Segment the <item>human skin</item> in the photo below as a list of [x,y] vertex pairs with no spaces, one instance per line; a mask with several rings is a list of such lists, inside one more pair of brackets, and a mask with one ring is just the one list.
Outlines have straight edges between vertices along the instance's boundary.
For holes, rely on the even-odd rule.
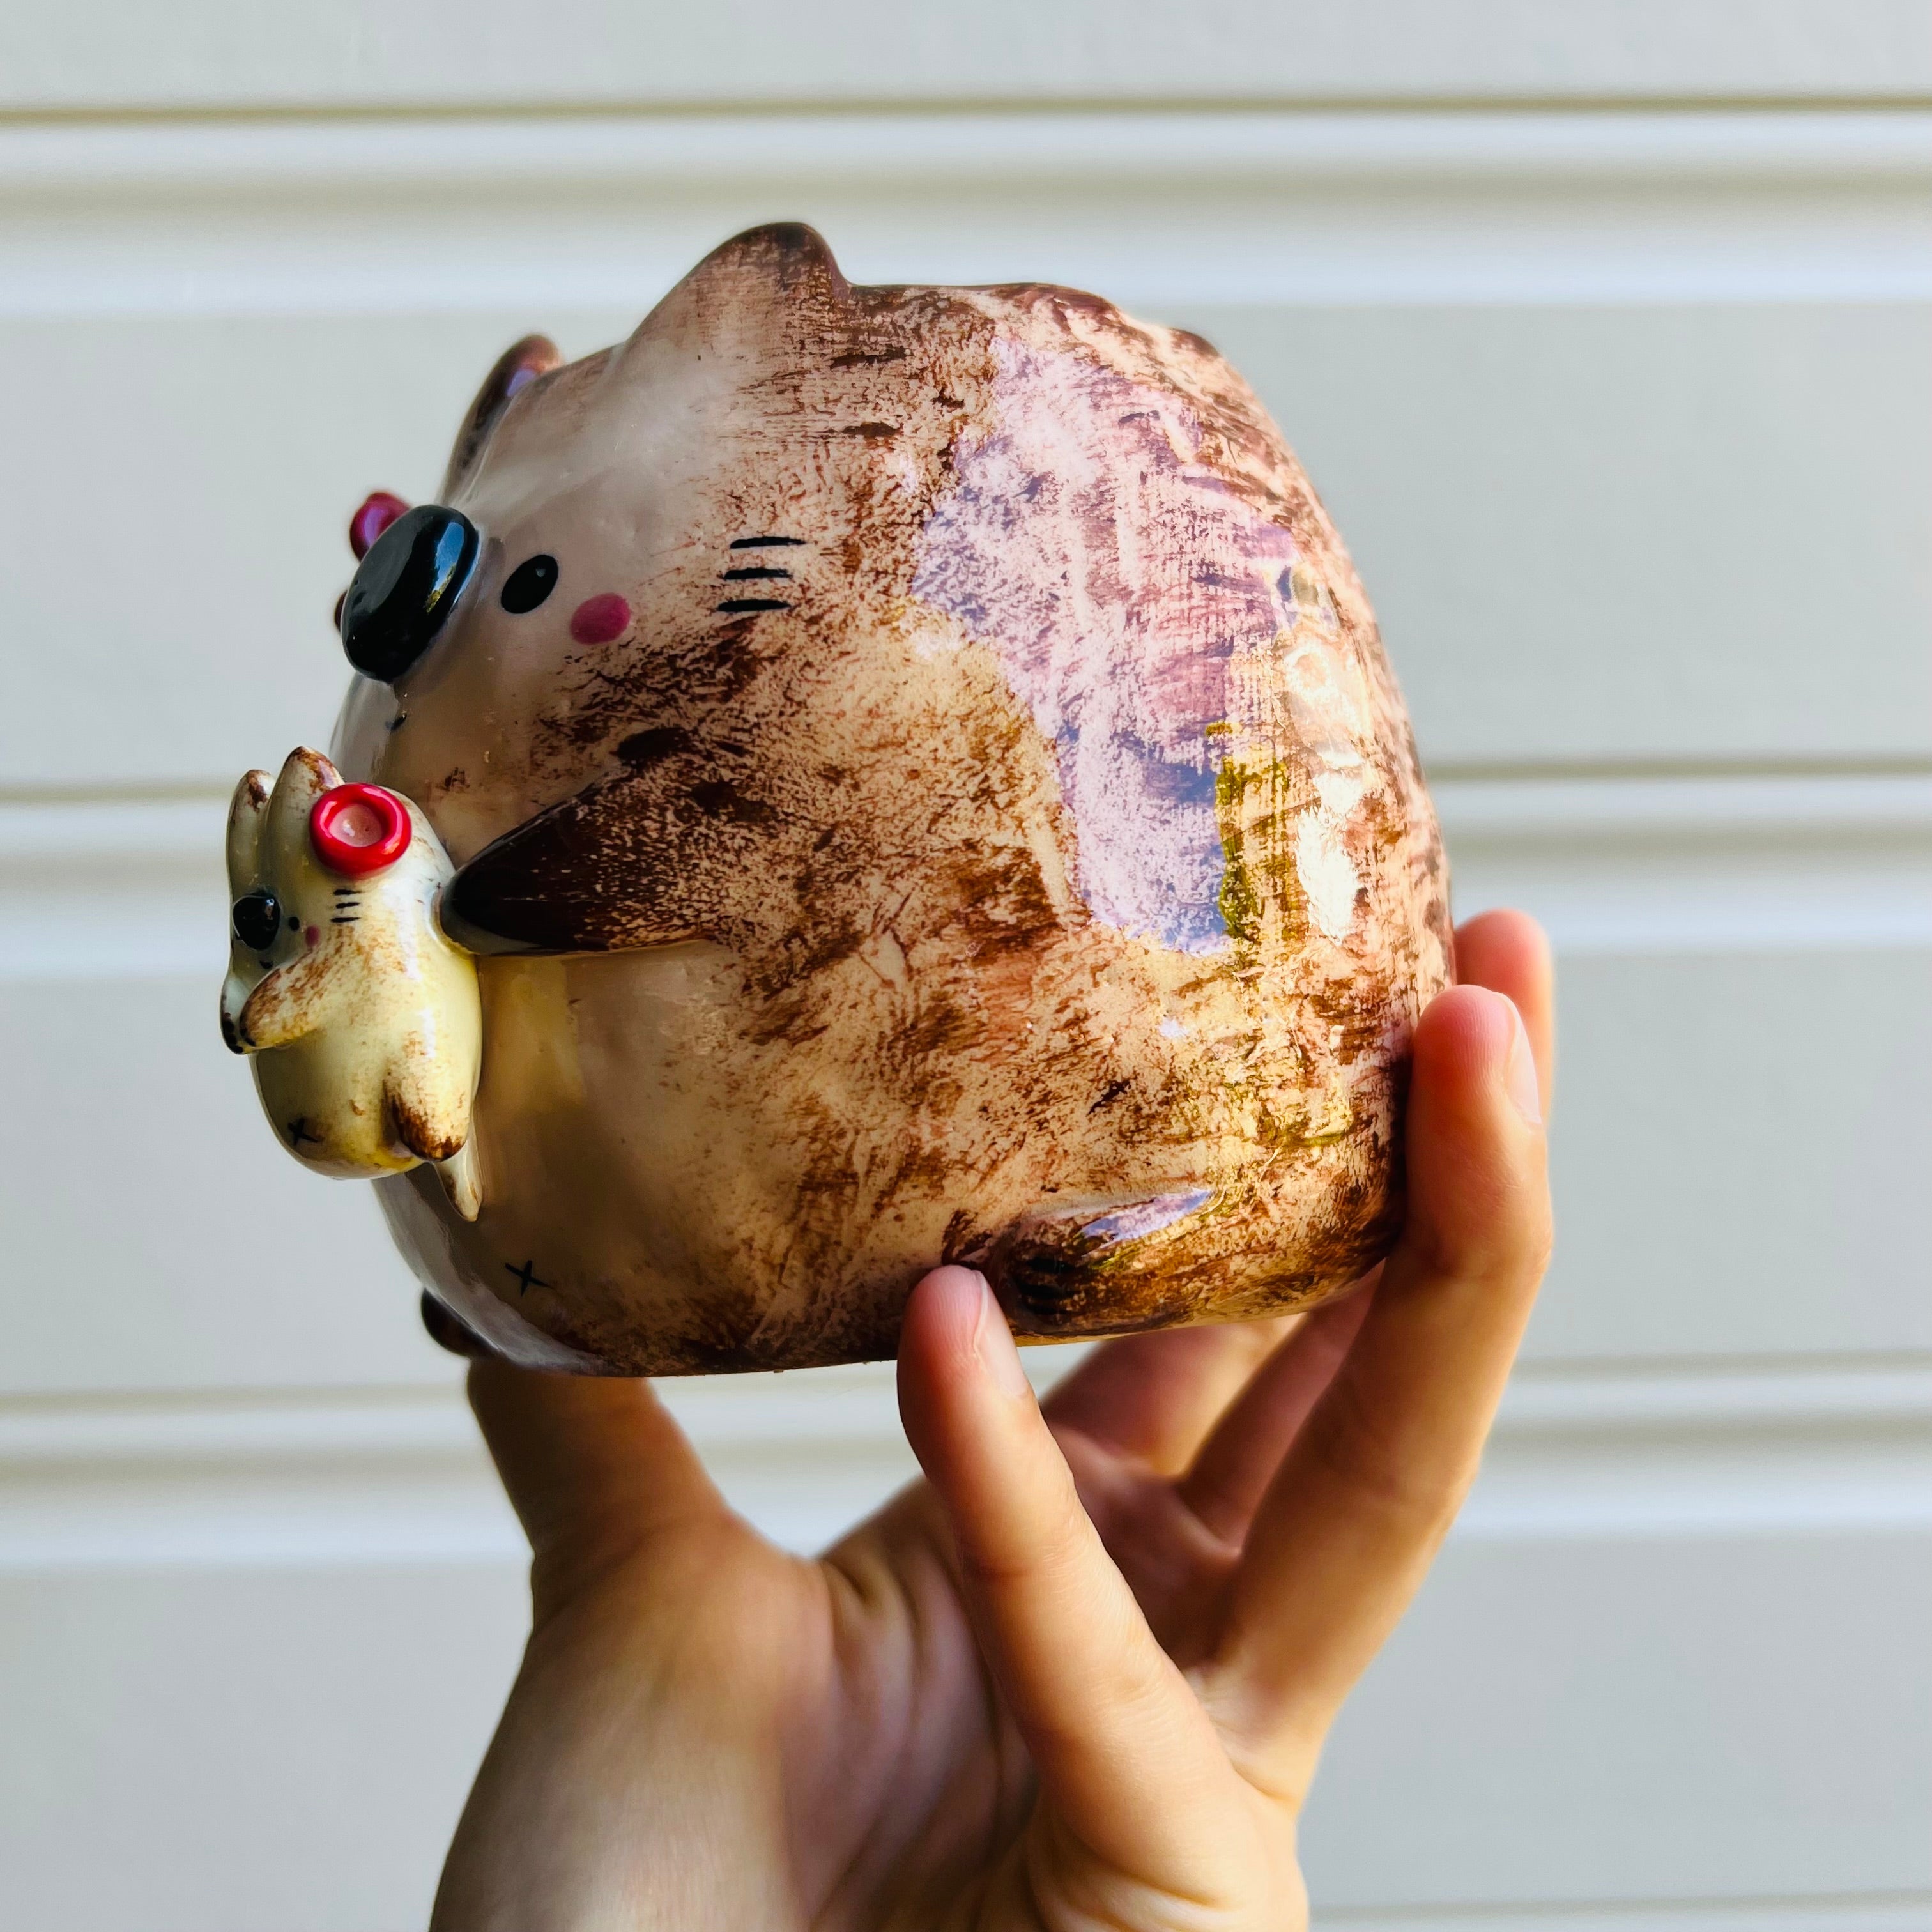
[[1551,1066],[1551,976],[1542,935],[1520,914],[1496,913],[1458,932],[1456,985],[1429,1006],[1415,1033],[1406,1223],[1388,1259],[1353,1294],[1304,1316],[1136,1336],[1106,1343],[1038,1405],[998,1306],[978,1274],[952,1266],[926,1276],[908,1303],[898,1365],[902,1414],[926,1475],[815,1562],[782,1553],[730,1513],[646,1383],[538,1375],[486,1361],[472,1370],[472,1400],[532,1548],[533,1628],[522,1667],[451,1849],[434,1912],[434,1932],[589,1932],[589,1928],[1031,1928],[1031,1932],[1276,1932],[1307,1924],[1296,1826],[1324,1738],[1346,1694],[1404,1612],[1468,1490],[1546,1262],[1550,1238],[1543,1126]]

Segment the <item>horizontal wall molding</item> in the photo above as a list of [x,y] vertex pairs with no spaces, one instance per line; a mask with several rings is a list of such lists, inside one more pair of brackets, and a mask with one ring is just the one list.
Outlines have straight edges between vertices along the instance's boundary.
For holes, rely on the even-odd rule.
[[1617,839],[1654,835],[1669,838],[1801,837],[1841,832],[1932,842],[1932,770],[1918,772],[1697,775],[1467,778],[1452,775],[1438,777],[1432,785],[1445,830],[1450,836],[1546,836],[1554,838]]
[[[0,1398],[0,1469],[14,1475],[61,1467],[263,1464],[475,1454],[476,1429],[454,1379],[448,1384],[342,1390],[92,1397]],[[1744,1432],[1932,1428],[1932,1360],[1889,1356],[1820,1362],[1687,1363],[1680,1367],[1520,1367],[1497,1417],[1499,1443]],[[670,1379],[654,1384],[694,1442],[706,1454],[737,1454],[792,1442],[869,1444],[900,1433],[890,1363],[790,1372]],[[1048,1389],[1088,1352],[1078,1345],[1029,1349],[1026,1358],[1037,1385]]]
[[527,11],[506,0],[339,1],[331,8],[265,12],[244,0],[183,0],[160,13],[126,0],[92,0],[70,9],[19,10],[0,32],[0,106],[17,112],[530,104],[1036,100],[1417,99],[1897,98],[1932,93],[1932,28],[1907,0],[1568,0],[1561,8],[1525,8],[1518,0],[1365,0],[1340,9],[1306,0],[1229,0],[1192,13],[1151,0],[987,0],[970,9],[902,8],[879,0],[817,0],[810,9],[746,0],[695,9],[612,8],[606,0],[552,0],[537,32]]
[[1131,304],[1870,301],[1932,300],[1925,193],[1932,184],[1932,110],[1865,112],[752,114],[0,124],[0,314],[314,314],[464,311],[541,302],[548,314],[643,309],[702,248],[747,221],[798,216],[821,221],[854,275],[960,281],[1034,275],[1097,286]]
[[1932,776],[1448,781],[1435,787],[1449,853],[1458,915],[1497,904],[1520,904],[1538,915],[1561,951],[1574,956],[1932,947]]
[[[0,1574],[160,1568],[520,1564],[525,1552],[454,1383],[400,1390],[0,1402]],[[1932,1537],[1932,1364],[1888,1360],[1682,1371],[1520,1371],[1502,1406],[1484,1478],[1454,1535],[1467,1545],[1827,1534]],[[782,1376],[726,1377],[658,1386],[734,1502],[769,1532],[800,1548],[818,1546],[916,1472],[898,1422],[890,1364]],[[1077,1351],[1034,1360],[1048,1382]]]
[[[1560,948],[1572,954],[1932,946],[1932,773],[1440,781],[1434,787],[1455,874],[1459,911],[1519,902],[1542,916]],[[226,892],[220,858],[224,799],[207,795],[0,801],[0,981],[140,977],[224,970]]]
[[0,123],[0,207],[68,193],[131,197],[137,204],[190,194],[242,202],[300,188],[351,193],[382,188],[610,190],[646,180],[683,188],[784,179],[791,170],[867,189],[1034,180],[1044,170],[1066,184],[1162,185],[1193,194],[1222,179],[1250,176],[1295,182],[1513,183],[1560,190],[1594,184],[1825,182],[1862,187],[1932,182],[1932,108],[1776,111],[1736,108],[1667,112],[1130,110],[749,114],[726,110],[668,116],[632,112],[478,116]]
[[1346,1928],[1346,1932],[1932,1932],[1932,1892],[1887,1892],[1810,1897],[1664,1900],[1610,1904],[1554,1900],[1519,1905],[1420,1907],[1394,1913],[1376,1908],[1319,1907],[1315,1914],[1317,1928]]

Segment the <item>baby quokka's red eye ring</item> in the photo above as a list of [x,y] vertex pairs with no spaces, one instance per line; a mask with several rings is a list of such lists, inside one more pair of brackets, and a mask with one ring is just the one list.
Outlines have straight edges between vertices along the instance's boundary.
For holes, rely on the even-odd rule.
[[317,800],[310,816],[310,838],[319,860],[332,871],[352,878],[365,877],[392,865],[407,850],[413,835],[408,807],[397,794],[376,785],[350,782],[330,790]]

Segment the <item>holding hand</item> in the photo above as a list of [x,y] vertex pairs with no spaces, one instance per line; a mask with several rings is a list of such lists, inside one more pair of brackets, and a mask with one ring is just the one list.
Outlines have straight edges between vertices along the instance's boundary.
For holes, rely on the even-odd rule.
[[908,1303],[899,1358],[900,1405],[926,1477],[815,1562],[782,1553],[731,1514],[647,1384],[544,1377],[485,1362],[472,1370],[472,1400],[533,1547],[534,1628],[521,1671],[449,1854],[434,1922],[441,1932],[592,1928],[1127,1928],[1129,1932],[1270,1932],[1306,1923],[1295,1828],[1322,1744],[1342,1700],[1406,1608],[1468,1490],[1546,1258],[1550,1233],[1541,1117],[1550,1060],[1547,952],[1528,920],[1498,913],[1458,934],[1459,977],[1418,1028],[1408,1130],[1408,1215],[1394,1252],[1358,1291],[1305,1317],[1135,1336],[1104,1345],[1038,1405],[996,1303],[978,1275],[950,1267],[926,1276]]

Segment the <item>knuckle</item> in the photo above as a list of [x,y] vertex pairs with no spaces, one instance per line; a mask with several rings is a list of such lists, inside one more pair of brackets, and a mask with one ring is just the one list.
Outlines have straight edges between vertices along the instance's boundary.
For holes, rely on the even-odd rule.
[[1091,1531],[1077,1498],[1070,1486],[1066,1493],[1036,1513],[1024,1513],[1001,1524],[987,1526],[976,1534],[958,1537],[961,1568],[968,1578],[990,1590],[1006,1591],[1016,1587],[1064,1588],[1074,1582],[1079,1573]]
[[1459,1282],[1505,1292],[1535,1286],[1547,1268],[1554,1242],[1548,1191],[1539,1180],[1504,1173],[1473,1176],[1448,1214],[1418,1217],[1405,1230],[1404,1243],[1423,1275],[1432,1280]]

